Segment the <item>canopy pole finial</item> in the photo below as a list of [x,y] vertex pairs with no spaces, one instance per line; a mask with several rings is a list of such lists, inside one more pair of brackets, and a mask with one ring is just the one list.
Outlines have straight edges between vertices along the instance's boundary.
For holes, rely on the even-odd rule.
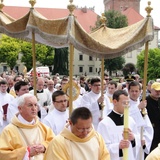
[[102,13],[100,19],[100,21],[104,27],[106,24],[107,20],[104,13]]
[[74,0],[69,0],[70,3],[67,7],[70,12],[70,15],[73,15],[73,12],[76,7],[73,3],[72,5],[73,1]]
[[150,5],[152,4],[150,3],[152,2],[148,1],[148,5],[145,9],[147,13],[147,17],[151,17],[151,15],[150,14],[153,9]]
[[0,5],[0,12],[2,10],[4,6],[3,1],[4,0],[1,0]]
[[36,5],[36,0],[29,0],[30,5],[31,3],[31,8],[34,8],[35,3]]

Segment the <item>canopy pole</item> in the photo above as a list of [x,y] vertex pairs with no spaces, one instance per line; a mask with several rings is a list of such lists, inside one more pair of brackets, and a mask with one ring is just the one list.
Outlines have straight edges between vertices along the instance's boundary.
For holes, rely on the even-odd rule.
[[[143,88],[142,101],[146,100],[146,90],[147,78],[148,62],[148,54],[149,42],[148,40],[145,44],[144,59],[144,71],[143,84]],[[150,5],[152,4],[150,3],[152,2],[148,1],[148,5],[145,9],[147,13],[147,17],[151,17],[151,16],[150,14],[153,9]],[[147,113],[146,108],[144,108],[143,110],[142,108],[142,112],[143,118]],[[141,133],[140,138],[142,142],[143,139],[143,129],[145,128],[141,127]],[[141,146],[140,155],[140,160],[142,160],[143,154],[143,149]]]
[[34,94],[37,98],[36,85],[36,58],[35,45],[35,34],[33,30],[32,32],[32,52],[33,66],[33,78],[34,90]]
[[[144,59],[144,74],[143,78],[144,76],[143,81],[143,90],[142,101],[146,100],[146,91],[147,77],[148,62],[148,47],[149,43],[148,40],[145,44]],[[143,139],[143,129],[145,128],[141,127],[140,138],[141,142]],[[141,145],[140,152],[140,160],[142,160],[143,154],[143,149]],[[143,118],[147,113],[146,108],[144,108],[143,110],[142,108],[142,112]]]
[[73,85],[72,80],[73,82],[72,78],[73,80],[73,67],[74,69],[73,64],[74,52],[74,48],[73,44],[70,44],[70,59],[69,72],[70,70],[69,75],[69,80],[70,78],[69,83],[69,117],[71,115],[73,108],[73,95],[72,91]]
[[[103,90],[104,86],[104,81],[103,83],[104,79],[104,58],[102,58],[101,63],[101,96],[103,96],[104,92],[104,88]],[[101,107],[101,117],[99,118],[103,119],[103,110],[105,106],[104,107],[104,103],[103,101],[101,105],[100,103]]]
[[146,98],[146,91],[147,77],[148,61],[148,42],[149,44],[148,40],[145,44],[144,60],[144,69],[143,82],[143,95],[142,100],[145,100]]
[[103,84],[104,77],[104,58],[102,58],[101,65],[101,97],[104,93],[103,89],[104,83]]
[[[35,33],[33,29],[32,32],[32,59],[33,63],[32,61],[33,65],[33,84],[34,94],[37,98],[36,84],[36,59],[35,44]],[[29,0],[30,5],[31,3],[31,9],[30,7],[31,10],[34,9],[34,5],[36,4],[36,0]]]

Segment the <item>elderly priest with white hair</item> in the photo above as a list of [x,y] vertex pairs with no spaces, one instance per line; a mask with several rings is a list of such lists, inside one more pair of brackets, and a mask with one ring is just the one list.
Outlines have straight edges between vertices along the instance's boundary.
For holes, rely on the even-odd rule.
[[10,124],[5,127],[0,136],[0,159],[3,160],[33,160],[31,159],[38,160],[43,160],[44,156],[44,154],[47,148],[50,141],[54,138],[54,134],[51,129],[40,122],[38,117],[37,116],[37,98],[33,95],[28,93],[19,97],[18,104],[17,108],[18,106],[19,113],[16,114],[13,118]]

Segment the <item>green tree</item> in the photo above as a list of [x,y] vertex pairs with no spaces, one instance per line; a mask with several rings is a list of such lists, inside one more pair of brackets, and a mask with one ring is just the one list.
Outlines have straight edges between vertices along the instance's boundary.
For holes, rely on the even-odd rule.
[[[122,28],[128,26],[128,21],[126,16],[121,14],[119,11],[111,10],[108,11],[104,13],[104,14],[107,20],[106,21],[106,26],[110,28]],[[106,68],[109,72],[109,73],[111,77],[112,71],[120,70],[122,69],[124,64],[125,64],[125,60],[124,57],[120,56],[121,57],[117,57],[112,59],[107,60],[106,58],[105,63],[105,70]],[[96,27],[97,29],[101,24],[100,17],[98,17],[96,23]],[[95,28],[92,28],[92,30],[95,29]]]
[[[51,47],[44,45],[40,44],[36,44],[35,47],[36,57],[36,61],[38,61],[44,66],[49,66],[53,65],[54,53],[54,49]],[[21,60],[27,68],[29,71],[32,67],[32,43],[30,42],[23,41],[21,44],[21,48],[22,56]]]
[[21,54],[22,52],[21,62],[23,62],[27,69],[28,70],[30,70],[31,69],[33,65],[32,64],[33,60],[32,62],[32,44],[29,42],[23,41],[21,44]]
[[53,64],[54,56],[55,52],[54,54],[54,48],[52,48],[52,47],[40,44],[36,44],[36,46],[37,60],[44,66],[52,66]]
[[55,49],[54,65],[53,74],[60,73],[58,74],[64,75],[68,75],[68,48],[62,48],[60,49]]
[[[160,69],[159,71],[160,65],[160,60],[159,62],[160,56],[160,49],[158,48],[154,48],[156,49],[150,49],[148,55],[148,67],[147,74],[148,80],[151,79],[155,79],[160,77]],[[144,73],[144,49],[137,57],[137,64],[138,72],[139,72],[141,77],[143,77]]]
[[[2,35],[2,37],[0,40],[0,62],[8,63],[7,64],[12,70],[17,63],[19,53],[23,54],[22,55],[21,60],[27,68],[29,71],[32,67],[32,43],[9,37],[5,35]],[[38,61],[44,66],[51,66],[53,65],[54,55],[54,48],[41,44],[37,44],[35,45],[36,55],[36,61]]]
[[124,62],[125,64],[125,59],[122,57],[115,57],[117,58],[110,59],[106,59],[105,62],[105,68],[109,71],[109,75],[112,75],[112,71],[121,70],[123,67]]
[[125,76],[130,75],[134,72],[136,72],[136,69],[134,64],[132,63],[128,63],[123,67],[122,72],[123,70],[123,75]]
[[6,64],[10,67],[11,71],[17,63],[18,57],[20,50],[19,40],[17,39],[12,38],[5,35],[2,35],[2,37],[0,41],[0,62],[1,62],[8,63]]

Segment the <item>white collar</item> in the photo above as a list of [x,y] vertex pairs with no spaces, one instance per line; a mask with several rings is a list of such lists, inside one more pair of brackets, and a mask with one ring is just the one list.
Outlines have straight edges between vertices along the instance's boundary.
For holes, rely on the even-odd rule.
[[35,120],[34,119],[30,122],[26,121],[19,113],[18,116],[19,121],[23,123],[24,124],[28,124],[26,125],[31,124],[31,125],[35,124]]
[[113,112],[119,115],[121,116],[119,117],[123,117],[123,114],[121,114],[117,112],[114,110],[113,111]]

